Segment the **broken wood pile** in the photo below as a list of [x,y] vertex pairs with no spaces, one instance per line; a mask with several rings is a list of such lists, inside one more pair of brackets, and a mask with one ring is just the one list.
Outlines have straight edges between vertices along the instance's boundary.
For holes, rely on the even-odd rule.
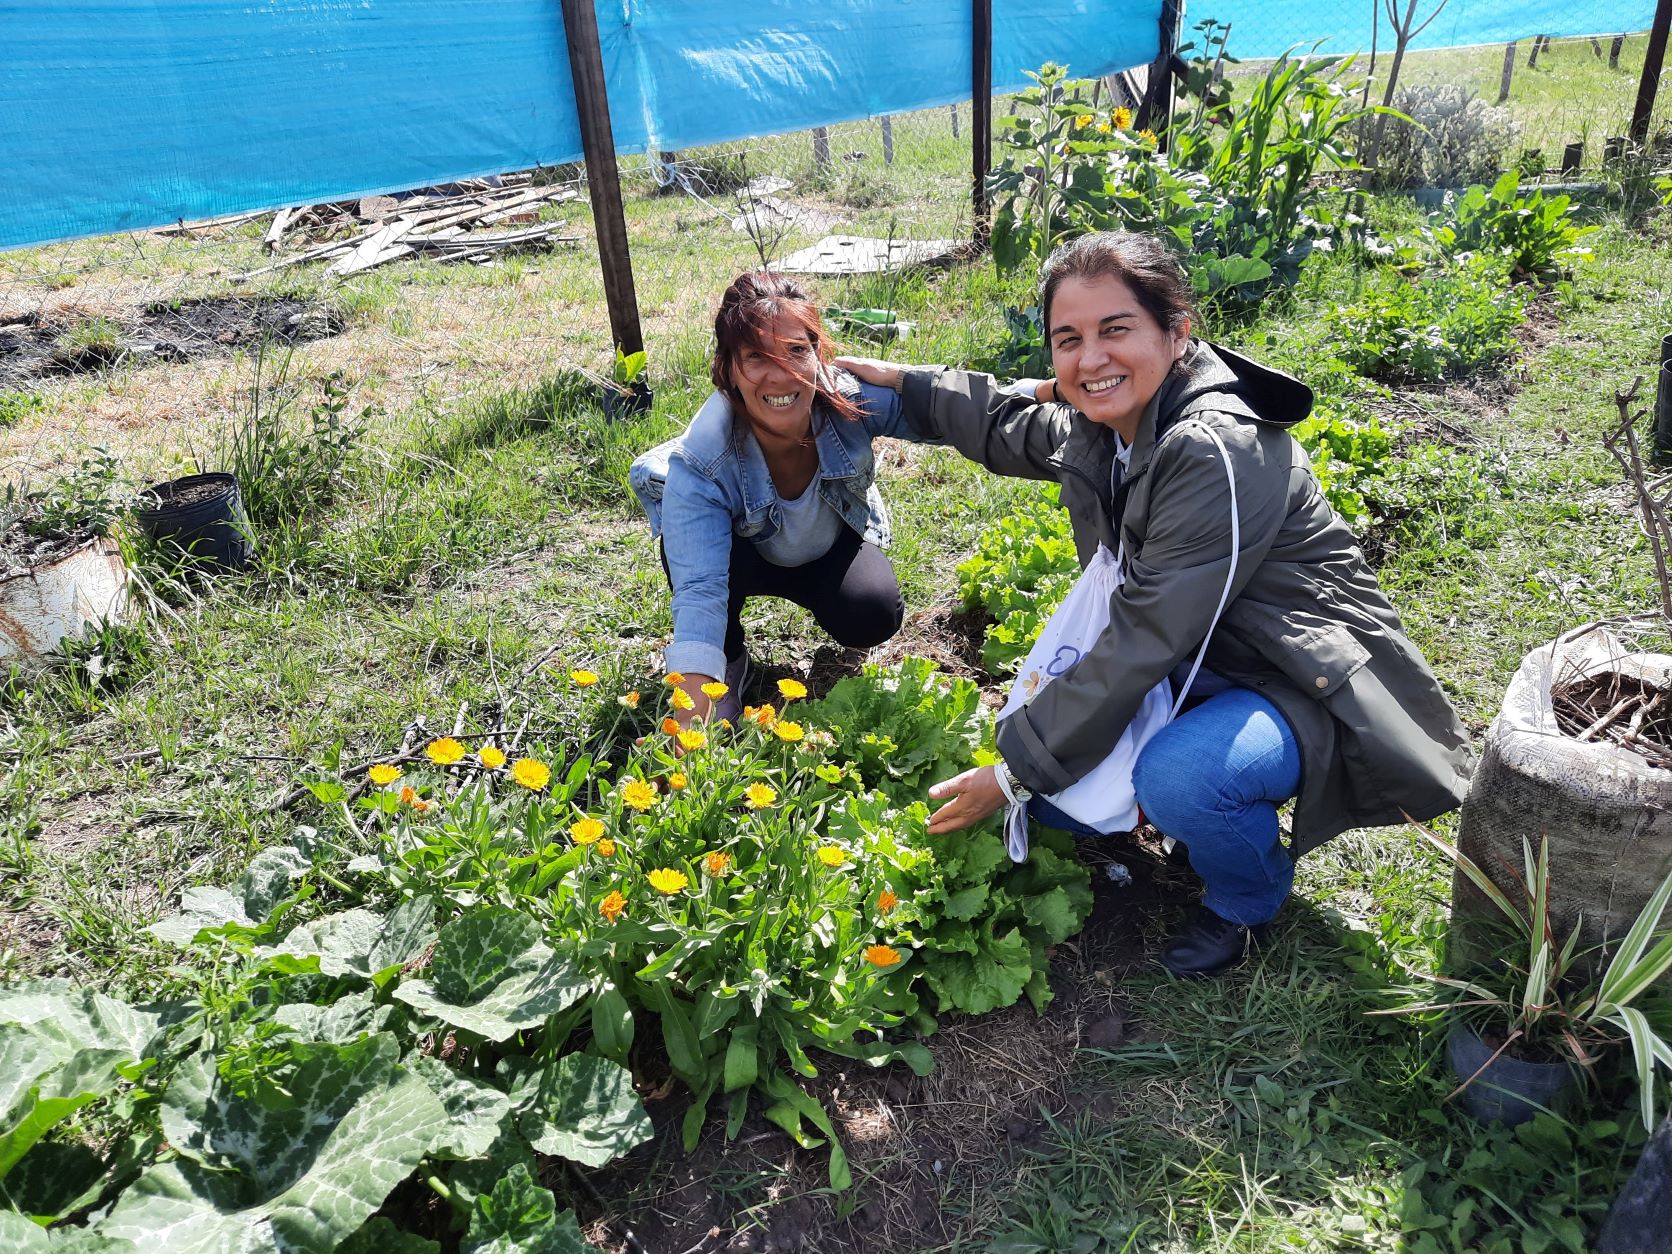
[[[579,192],[571,185],[530,186],[525,177],[520,184],[491,186],[480,180],[454,185],[448,190],[402,196],[372,196],[349,202],[282,209],[277,213],[262,242],[271,251],[280,252],[289,233],[311,242],[323,234],[331,236],[273,263],[233,277],[237,284],[300,263],[330,260],[326,274],[339,278],[420,254],[445,262],[486,262],[501,253],[546,248],[579,238],[559,234],[565,223],[539,223],[541,207],[577,199]],[[476,229],[497,225],[511,228],[494,231]]]

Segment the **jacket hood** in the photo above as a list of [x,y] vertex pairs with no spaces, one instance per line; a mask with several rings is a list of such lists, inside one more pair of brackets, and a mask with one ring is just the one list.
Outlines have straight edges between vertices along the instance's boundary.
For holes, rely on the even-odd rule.
[[1243,400],[1249,418],[1277,427],[1289,428],[1309,416],[1315,396],[1308,386],[1287,373],[1260,364],[1229,349],[1198,339],[1177,365],[1163,401],[1164,412],[1179,413],[1189,407],[1189,403],[1209,394],[1229,395]]

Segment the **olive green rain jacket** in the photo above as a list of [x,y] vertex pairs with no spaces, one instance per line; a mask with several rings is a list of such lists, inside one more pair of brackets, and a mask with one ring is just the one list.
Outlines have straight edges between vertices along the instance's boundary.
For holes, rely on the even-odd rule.
[[1054,794],[1081,778],[1110,753],[1147,692],[1198,649],[1223,592],[1231,560],[1230,495],[1223,459],[1202,424],[1213,427],[1230,455],[1240,524],[1240,547],[1231,595],[1206,652],[1204,667],[1267,697],[1282,712],[1298,740],[1303,765],[1290,849],[1297,856],[1346,829],[1430,818],[1460,805],[1472,765],[1463,730],[1427,663],[1405,634],[1346,526],[1327,505],[1304,451],[1287,430],[1309,413],[1313,396],[1304,383],[1224,349],[1197,340],[1142,414],[1123,479],[1111,494],[1112,433],[1065,404],[1043,404],[1001,393],[990,375],[931,369],[907,369],[901,388],[906,420],[925,440],[949,445],[997,473],[1059,482],[1083,568],[1101,544],[1125,556],[1125,583],[1112,600],[1109,628],[1079,664],[998,725],[997,749],[1023,783],[1039,793]]

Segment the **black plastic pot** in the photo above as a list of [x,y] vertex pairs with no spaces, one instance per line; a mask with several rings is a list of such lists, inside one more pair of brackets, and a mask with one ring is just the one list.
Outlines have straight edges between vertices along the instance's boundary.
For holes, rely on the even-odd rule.
[[1657,460],[1663,462],[1672,461],[1672,333],[1668,333],[1661,339],[1658,369],[1656,373],[1657,387],[1655,406],[1653,414],[1655,455]]
[[1496,1121],[1512,1127],[1531,1120],[1542,1108],[1550,1108],[1575,1080],[1573,1068],[1565,1063],[1536,1063],[1501,1055],[1488,1064],[1494,1050],[1466,1025],[1455,1024],[1447,1036],[1447,1062],[1459,1082],[1477,1076],[1459,1095],[1465,1110],[1483,1125]]
[[629,385],[611,384],[603,389],[603,409],[605,416],[613,420],[648,413],[653,403],[653,392],[647,383],[639,381]]
[[[214,571],[230,571],[245,568],[254,550],[250,526],[236,479],[231,474],[214,472],[188,476],[150,487],[140,495],[133,514],[142,531],[158,543],[186,554],[197,568]],[[216,488],[212,495],[198,495],[205,485]]]

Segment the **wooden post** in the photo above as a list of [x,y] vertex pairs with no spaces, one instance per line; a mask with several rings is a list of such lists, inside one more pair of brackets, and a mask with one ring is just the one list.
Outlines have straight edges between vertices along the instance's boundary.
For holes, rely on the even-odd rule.
[[955,103],[949,106],[952,138],[956,139],[960,138],[960,126],[957,106]]
[[1500,84],[1500,90],[1497,103],[1501,105],[1509,98],[1511,84],[1515,62],[1516,41],[1510,41],[1505,46],[1504,56]]
[[596,16],[592,0],[560,0],[578,112],[588,184],[613,339],[620,352],[630,355],[644,349],[614,146]]
[[1543,45],[1544,36],[1540,35],[1535,35],[1529,56],[1528,67],[1530,69],[1536,68],[1537,60]]
[[827,127],[813,127],[812,134],[813,156],[816,169],[821,172],[829,170],[832,164]]
[[1564,174],[1572,174],[1579,170],[1582,162],[1584,146],[1583,140],[1569,143],[1565,146],[1560,171]]
[[1672,0],[1658,0],[1656,11],[1651,30],[1629,132],[1631,138],[1639,144],[1646,144],[1656,92],[1665,54],[1669,29],[1672,25]]
[[974,241],[979,246],[986,246],[990,237],[986,181],[991,161],[992,115],[992,0],[972,0],[972,58],[971,185]]
[[1169,127],[1173,109],[1175,72],[1182,74],[1185,69],[1177,54],[1182,16],[1180,0],[1163,0],[1158,26],[1158,50],[1156,59],[1149,65],[1143,98],[1138,105],[1133,126],[1135,130],[1150,129],[1158,134],[1158,151],[1165,153],[1169,146]]
[[894,161],[894,142],[892,120],[891,115],[884,115],[881,119],[881,130],[883,154],[885,165],[891,166]]
[[1612,39],[1609,52],[1609,69],[1619,69],[1619,59],[1625,39],[1624,35],[1616,35]]

